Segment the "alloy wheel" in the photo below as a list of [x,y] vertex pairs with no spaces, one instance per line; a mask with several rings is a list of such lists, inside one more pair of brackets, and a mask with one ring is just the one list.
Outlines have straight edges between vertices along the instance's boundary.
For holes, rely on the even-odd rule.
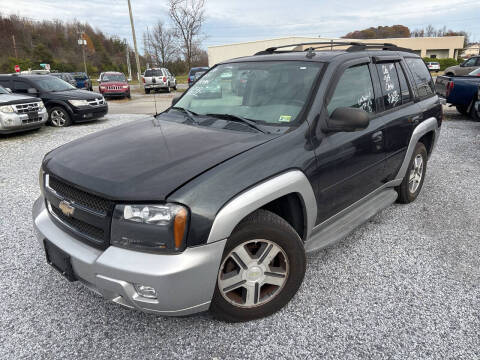
[[417,154],[413,162],[412,167],[410,171],[409,182],[409,189],[410,193],[414,194],[417,190],[419,187],[422,180],[423,173],[424,167],[424,163],[423,158],[421,154]]
[[65,126],[66,122],[66,117],[64,112],[56,109],[57,110],[53,110],[51,114],[51,122],[54,126],[58,127],[62,127]]
[[262,305],[270,301],[280,293],[286,283],[289,273],[289,265],[287,256],[283,249],[275,243],[268,240],[259,239],[246,242],[239,245],[232,250],[224,260],[220,268],[218,279],[218,285],[220,292],[224,299],[235,306],[245,308],[250,308]]

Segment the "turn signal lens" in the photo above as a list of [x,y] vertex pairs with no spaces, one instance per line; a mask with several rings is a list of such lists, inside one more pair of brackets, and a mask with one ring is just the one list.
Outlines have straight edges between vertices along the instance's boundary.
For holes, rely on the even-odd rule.
[[187,214],[188,216],[186,209],[182,208],[177,213],[175,217],[174,224],[174,237],[175,247],[176,249],[180,249],[182,247],[187,223]]

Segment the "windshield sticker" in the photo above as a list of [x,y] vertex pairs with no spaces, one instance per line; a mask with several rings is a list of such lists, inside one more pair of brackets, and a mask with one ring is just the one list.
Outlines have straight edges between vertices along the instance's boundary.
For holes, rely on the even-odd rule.
[[290,122],[292,118],[292,116],[286,115],[281,115],[278,121],[281,122]]

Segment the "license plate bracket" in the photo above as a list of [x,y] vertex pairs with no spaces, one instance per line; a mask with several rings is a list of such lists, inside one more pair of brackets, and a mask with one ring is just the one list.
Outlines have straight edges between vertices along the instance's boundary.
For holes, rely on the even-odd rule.
[[48,240],[46,238],[44,241],[44,246],[46,255],[47,263],[58,271],[71,282],[73,282],[77,280],[72,267],[70,256],[58,247]]
[[28,112],[28,116],[29,120],[34,120],[38,118],[38,112],[34,111],[32,112]]

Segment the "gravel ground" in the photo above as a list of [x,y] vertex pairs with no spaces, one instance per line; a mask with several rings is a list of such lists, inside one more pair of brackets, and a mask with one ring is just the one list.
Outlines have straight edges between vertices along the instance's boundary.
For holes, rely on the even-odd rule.
[[0,284],[0,358],[12,358],[205,359],[229,359],[258,358],[267,359],[316,358],[356,359],[360,358],[393,359],[480,359],[480,168],[480,123],[465,121],[453,111],[449,111],[449,120],[444,123],[440,142],[429,163],[428,174],[421,194],[415,203],[408,205],[394,205],[383,211],[340,243],[309,256],[305,280],[298,294],[284,310],[268,318],[244,324],[227,324],[216,321],[206,314],[183,318],[167,318],[133,311],[105,301],[76,283],[69,283],[47,265],[34,236],[30,216],[32,203],[39,193],[37,175],[40,162],[45,153],[56,146],[92,132],[129,121],[138,117],[113,115],[103,121],[64,129],[45,128],[38,132],[0,138]]

